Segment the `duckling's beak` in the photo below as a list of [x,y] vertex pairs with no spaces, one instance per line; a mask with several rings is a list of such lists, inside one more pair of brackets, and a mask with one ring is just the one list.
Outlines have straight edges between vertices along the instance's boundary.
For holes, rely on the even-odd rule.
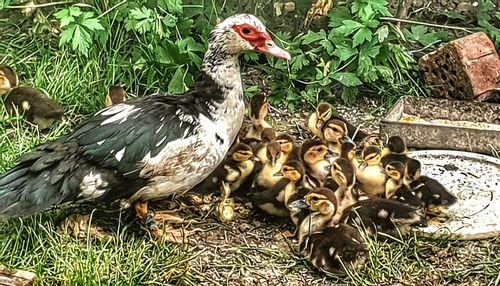
[[343,137],[339,139],[340,143],[348,142],[353,143],[354,143],[352,139],[347,135],[343,136]]
[[272,157],[271,160],[271,164],[273,168],[276,164],[277,158],[276,157]]
[[272,176],[277,177],[283,177],[284,176],[282,172],[280,171],[279,171]]
[[319,118],[316,124],[316,128],[319,129],[321,129],[322,125],[323,127],[324,121],[320,119]]
[[330,165],[326,165],[324,168],[325,171],[330,172],[331,168],[331,166]]
[[309,206],[306,204],[305,199],[302,199],[295,201],[290,204],[289,207],[293,208],[304,209],[309,209]]
[[255,162],[259,162],[262,160],[260,158],[256,156],[252,156],[250,159]]
[[326,155],[323,157],[326,159],[332,159],[337,157],[337,154],[331,150],[329,148],[328,151]]

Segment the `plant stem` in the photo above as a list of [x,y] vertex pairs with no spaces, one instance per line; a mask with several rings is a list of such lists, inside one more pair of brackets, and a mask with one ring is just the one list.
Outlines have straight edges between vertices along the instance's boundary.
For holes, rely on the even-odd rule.
[[51,6],[64,4],[71,3],[74,1],[59,1],[61,2],[56,2],[40,4],[27,5],[19,6],[7,6],[4,8],[9,9],[15,9],[34,8],[46,7]]
[[127,1],[128,0],[124,0],[119,3],[115,5],[97,17],[98,19],[107,14],[113,10]]
[[421,25],[435,27],[449,29],[461,30],[470,33],[475,33],[467,28],[456,26],[442,25],[431,23],[402,19],[390,17],[381,17],[379,18],[381,21],[396,22],[400,22],[404,23]]

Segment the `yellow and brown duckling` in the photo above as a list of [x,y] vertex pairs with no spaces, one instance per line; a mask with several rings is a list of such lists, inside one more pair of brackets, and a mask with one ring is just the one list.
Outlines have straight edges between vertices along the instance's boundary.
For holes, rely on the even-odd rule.
[[[272,142],[275,142],[276,138],[276,131],[272,128],[266,128],[262,131],[261,136],[261,141],[259,141],[251,145],[254,151],[254,154],[260,159],[262,163],[267,162],[267,145]],[[250,140],[245,140],[245,142],[249,141]]]
[[386,190],[385,194],[386,198],[390,199],[394,199],[408,205],[416,207],[421,207],[421,201],[405,182],[406,170],[406,166],[400,162],[394,161],[387,164],[385,169],[388,177],[386,184]]
[[348,160],[352,165],[355,170],[357,170],[359,164],[358,163],[356,159],[356,145],[354,142],[350,141],[343,141],[341,145],[340,151],[339,158],[343,158]]
[[276,142],[281,145],[281,156],[279,160],[280,163],[282,164],[290,160],[299,160],[298,153],[298,149],[296,145],[295,146],[295,141],[293,137],[289,134],[285,132],[279,134],[276,138]]
[[382,156],[381,161],[384,168],[388,163],[396,161],[401,163],[406,164],[408,158],[408,150],[406,144],[402,138],[398,136],[391,136],[388,140],[388,142],[382,151]]
[[[328,184],[331,190],[334,191],[338,203],[337,208],[337,212],[333,219],[338,222],[342,216],[345,210],[357,202],[359,196],[354,188],[356,181],[355,174],[356,170],[348,159],[342,158],[337,158],[334,162],[331,167],[331,175],[333,180],[335,184]],[[332,188],[334,185],[338,187],[336,189]]]
[[363,163],[359,167],[356,174],[359,189],[364,193],[370,196],[377,196],[385,194],[387,177],[385,171],[380,161],[381,159],[381,151],[377,146],[373,145],[369,145],[364,148],[362,152],[362,157]]
[[337,200],[333,191],[327,188],[319,188],[309,192],[305,195],[304,199],[293,202],[291,206],[297,208],[305,208],[310,210],[310,214],[301,222],[298,235],[299,241],[299,249],[302,255],[312,264],[318,269],[328,274],[343,272],[344,268],[353,269],[357,269],[363,265],[366,259],[367,253],[363,240],[359,232],[353,227],[344,223],[338,224],[332,221],[334,216],[337,212]]
[[268,113],[269,105],[267,100],[267,96],[262,93],[257,93],[252,96],[250,101],[249,108],[249,115],[251,124],[250,128],[247,132],[244,137],[246,139],[254,139],[261,140],[261,134],[264,129],[272,127],[269,123],[264,120]]
[[324,142],[328,144],[328,148],[339,156],[341,149],[341,145],[343,142],[352,141],[347,135],[347,128],[345,122],[337,119],[330,119],[323,125],[322,129],[323,139],[324,137]]
[[330,173],[330,163],[329,161],[334,155],[331,150],[328,149],[327,145],[319,140],[315,139],[309,139],[304,141],[301,147],[300,152],[300,158],[304,165],[306,170],[306,174],[310,183],[315,187],[319,187],[325,185],[326,179]]
[[0,65],[0,95],[3,95],[13,88],[18,86],[18,78],[17,74],[12,67],[5,65]]
[[279,181],[274,184],[271,188],[261,191],[250,193],[249,196],[250,200],[254,206],[262,210],[268,214],[283,217],[289,217],[290,213],[287,208],[287,204],[294,198],[301,180],[304,173],[304,168],[301,162],[293,160],[292,161],[286,162],[274,176],[279,177]]
[[281,179],[277,173],[281,169],[281,165],[277,162],[281,156],[281,147],[279,143],[275,142],[270,142],[266,147],[266,153],[265,160],[263,160],[261,168],[255,176],[252,186],[252,190],[257,192],[269,189]]
[[113,85],[108,88],[108,93],[105,99],[105,106],[108,107],[112,105],[121,103],[126,101],[126,94],[123,88],[120,86]]
[[307,125],[309,130],[313,136],[318,138],[323,139],[322,126],[323,128],[324,123],[332,117],[332,109],[329,103],[321,103],[316,107],[315,111],[310,114],[307,119]]

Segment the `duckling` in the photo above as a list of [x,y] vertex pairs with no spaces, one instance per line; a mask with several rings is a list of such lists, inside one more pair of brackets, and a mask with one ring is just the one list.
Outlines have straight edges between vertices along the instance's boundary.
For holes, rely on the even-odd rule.
[[269,105],[267,100],[267,96],[262,93],[257,93],[252,96],[250,101],[249,108],[249,115],[251,124],[250,128],[245,135],[244,138],[253,138],[261,141],[261,134],[264,128],[273,127],[269,123],[264,120],[268,113]]
[[64,110],[58,103],[51,99],[46,94],[39,90],[29,87],[15,87],[10,92],[4,101],[7,112],[12,115],[16,114],[16,112],[23,114],[26,120],[38,126],[41,130],[50,128],[54,122],[62,118],[64,114]]
[[314,138],[324,139],[323,134],[321,130],[325,122],[332,118],[337,119],[344,122],[348,131],[347,134],[352,137],[355,142],[360,142],[365,139],[369,135],[364,132],[360,130],[345,120],[343,117],[333,114],[331,105],[329,103],[323,102],[316,107],[315,111],[310,114],[307,119],[307,124],[309,131],[314,135],[313,139]]
[[386,169],[386,173],[389,178],[386,183],[386,193],[385,191],[386,198],[391,199],[391,198],[406,204],[417,207],[421,207],[421,200],[417,197],[415,192],[411,190],[409,186],[405,184],[404,179],[406,175],[406,169],[404,164],[400,162],[394,161],[387,164]]
[[276,142],[280,144],[281,148],[281,156],[279,160],[279,163],[283,164],[289,160],[298,160],[298,151],[296,146],[295,145],[295,141],[292,136],[285,132],[284,133],[280,133],[276,138]]
[[406,164],[408,158],[408,150],[404,141],[401,137],[397,136],[391,136],[388,140],[387,144],[382,151],[382,155],[381,161],[384,168],[387,164],[396,161],[401,163]]
[[[280,180],[270,188],[266,190],[258,192],[254,192],[250,194],[250,200],[252,204],[269,214],[281,217],[289,217],[290,213],[287,207],[288,204],[297,192],[297,188],[304,173],[304,168],[301,162],[297,161],[289,161],[282,166],[279,172],[274,175],[280,178]],[[294,223],[298,223],[297,219],[295,214],[292,220],[295,219]]]
[[126,94],[124,90],[121,86],[113,86],[115,85],[108,87],[108,93],[105,100],[105,106],[108,107],[115,104],[121,103],[126,101]]
[[252,190],[255,192],[259,192],[270,188],[278,182],[281,178],[279,176],[275,176],[282,166],[277,162],[281,155],[281,146],[276,142],[272,142],[267,145],[266,150],[266,158],[263,163],[261,169],[255,177],[252,186]]
[[276,133],[275,129],[271,128],[264,128],[261,134],[261,141],[255,144],[254,145],[253,150],[254,148],[254,153],[260,160],[263,163],[267,162],[267,145],[272,142],[276,141]]
[[333,191],[327,188],[318,188],[305,195],[304,199],[293,202],[291,206],[297,208],[305,208],[309,209],[311,213],[301,222],[299,229],[299,250],[316,268],[328,274],[343,272],[343,266],[352,269],[357,269],[363,265],[366,259],[367,253],[363,240],[359,232],[353,227],[349,225],[332,223],[332,219],[336,212],[337,200]]
[[378,232],[383,232],[391,235],[396,234],[398,230],[406,230],[407,227],[415,225],[420,226],[426,226],[426,222],[425,215],[422,209],[404,204],[398,201],[375,197],[366,198],[364,196],[348,209],[346,209],[340,221],[356,227],[364,227],[370,236],[376,236]]
[[347,128],[345,122],[337,119],[330,119],[323,125],[322,130],[324,141],[328,144],[328,148],[339,156],[341,149],[341,144],[346,141],[353,142],[347,135]]
[[193,192],[205,195],[215,193],[220,190],[221,183],[226,183],[228,191],[226,191],[227,197],[242,185],[253,171],[255,166],[255,161],[260,159],[255,157],[251,147],[243,143],[238,143],[230,149],[229,154],[226,158],[208,177],[195,187],[193,188]]
[[16,73],[12,67],[5,65],[0,65],[0,95],[4,95],[5,94],[11,89],[18,86],[18,77]]
[[318,138],[323,139],[323,135],[321,131],[322,127],[325,122],[331,118],[332,114],[332,109],[329,103],[320,103],[316,108],[314,112],[311,113],[308,117],[307,121],[307,125],[309,130],[313,136]]
[[356,144],[351,141],[341,142],[340,154],[339,152],[339,158],[343,158],[346,159],[351,162],[352,165],[355,171],[358,167],[358,163],[356,160]]
[[369,145],[363,149],[362,154],[363,163],[357,171],[356,176],[359,188],[363,192],[368,195],[373,196],[377,196],[381,195],[385,193],[385,186],[387,178],[385,171],[380,161],[381,157],[381,151],[377,146],[373,145]]
[[306,169],[306,173],[309,180],[314,182],[313,184],[317,187],[324,185],[326,179],[330,172],[330,166],[329,159],[333,157],[332,151],[328,149],[327,145],[319,140],[315,139],[309,139],[304,141],[301,147],[300,152],[300,158],[304,164]]
[[344,158],[337,158],[334,162],[331,168],[332,177],[335,183],[338,187],[336,189],[332,189],[335,193],[336,198],[338,203],[337,208],[337,212],[333,218],[335,222],[338,222],[345,210],[357,202],[359,196],[357,192],[353,189],[356,181],[355,176],[355,170],[349,160]]

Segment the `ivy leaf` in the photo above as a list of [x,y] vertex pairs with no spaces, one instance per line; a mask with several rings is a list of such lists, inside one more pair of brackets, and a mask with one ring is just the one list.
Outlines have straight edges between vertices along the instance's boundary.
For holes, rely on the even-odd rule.
[[333,54],[339,57],[341,61],[345,61],[347,60],[358,53],[358,51],[356,48],[345,45],[338,45]]
[[188,89],[187,88],[184,82],[184,72],[182,67],[179,67],[174,74],[168,85],[168,92],[176,94],[184,92]]
[[339,72],[333,74],[332,78],[338,81],[344,85],[345,86],[349,86],[349,87],[362,85],[362,83],[355,73],[349,72]]
[[362,28],[361,28],[354,34],[353,39],[353,47],[355,47],[365,42],[366,41],[371,41],[373,33],[372,35],[372,31],[365,27],[364,27]]
[[316,32],[309,30],[307,34],[302,37],[302,44],[306,45],[326,38],[326,34],[324,30],[320,30],[319,32]]
[[328,26],[334,28],[338,27],[342,25],[344,20],[347,20],[352,18],[351,13],[350,13],[348,8],[344,6],[336,6],[329,14],[329,22]]

